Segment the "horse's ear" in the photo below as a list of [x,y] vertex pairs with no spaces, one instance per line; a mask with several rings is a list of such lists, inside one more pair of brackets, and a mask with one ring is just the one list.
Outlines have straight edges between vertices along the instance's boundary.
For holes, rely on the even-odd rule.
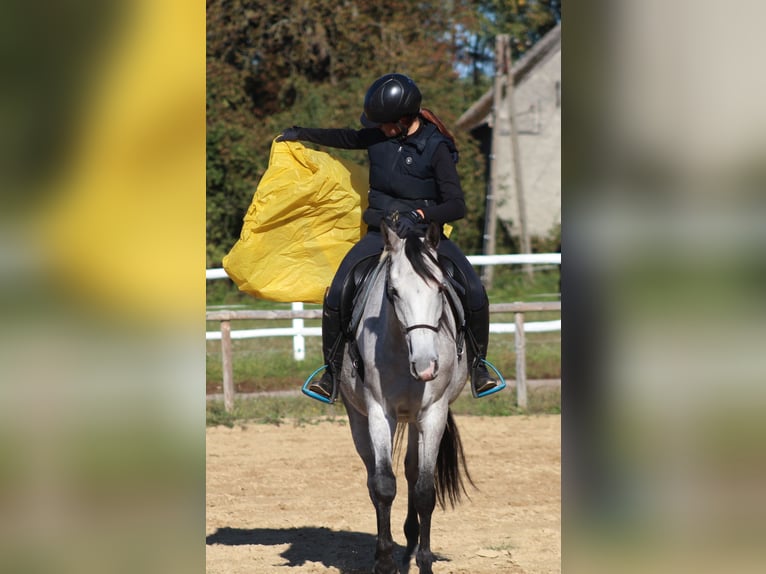
[[426,239],[428,245],[435,250],[440,242],[441,236],[441,226],[435,222],[431,222],[428,228]]
[[386,250],[391,251],[395,251],[402,241],[395,232],[394,230],[389,227],[385,220],[382,220],[380,225],[381,233],[383,237],[384,241],[384,246]]

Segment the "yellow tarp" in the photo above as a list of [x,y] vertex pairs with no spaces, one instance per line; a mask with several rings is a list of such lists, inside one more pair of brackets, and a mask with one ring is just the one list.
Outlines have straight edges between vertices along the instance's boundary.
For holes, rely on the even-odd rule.
[[262,299],[284,302],[302,302],[321,303],[326,288],[330,283],[343,257],[367,230],[360,215],[367,206],[367,170],[358,166],[342,163],[326,153],[309,149],[297,142],[274,142],[271,149],[269,165],[260,182],[244,220],[240,238],[223,260],[224,269],[241,290]]

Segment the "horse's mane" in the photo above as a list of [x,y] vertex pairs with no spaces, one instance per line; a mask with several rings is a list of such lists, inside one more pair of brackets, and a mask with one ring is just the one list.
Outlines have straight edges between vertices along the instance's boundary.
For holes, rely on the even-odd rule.
[[431,256],[425,243],[420,236],[414,233],[407,234],[405,245],[405,255],[412,265],[415,272],[422,278],[427,281],[433,281],[438,284],[440,280],[434,273],[431,266],[427,265],[429,260],[438,266],[438,262]]

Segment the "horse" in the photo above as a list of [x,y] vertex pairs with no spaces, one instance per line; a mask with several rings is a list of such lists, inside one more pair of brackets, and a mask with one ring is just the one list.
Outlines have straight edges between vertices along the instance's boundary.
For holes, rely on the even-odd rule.
[[339,379],[339,391],[346,408],[355,447],[366,468],[369,494],[377,515],[377,532],[374,573],[387,574],[399,572],[394,559],[390,520],[391,507],[396,494],[396,480],[391,465],[396,443],[406,430],[405,476],[407,481],[408,508],[404,529],[407,545],[400,564],[402,572],[408,572],[413,554],[421,574],[432,573],[433,556],[430,537],[432,515],[437,501],[443,509],[448,501],[453,506],[467,493],[464,480],[473,485],[467,469],[461,440],[449,405],[461,394],[468,377],[468,361],[463,348],[460,302],[438,260],[436,249],[442,233],[439,226],[431,224],[424,236],[410,233],[403,240],[383,222],[384,247],[378,266],[364,287],[365,293],[357,304],[354,338],[346,349]]

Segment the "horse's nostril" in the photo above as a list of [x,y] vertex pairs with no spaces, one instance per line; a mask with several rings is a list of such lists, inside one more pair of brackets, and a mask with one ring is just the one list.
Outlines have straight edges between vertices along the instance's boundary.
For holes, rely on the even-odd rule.
[[428,366],[422,369],[418,369],[416,363],[411,363],[411,373],[414,378],[426,382],[435,379],[438,373],[438,361],[429,361]]

